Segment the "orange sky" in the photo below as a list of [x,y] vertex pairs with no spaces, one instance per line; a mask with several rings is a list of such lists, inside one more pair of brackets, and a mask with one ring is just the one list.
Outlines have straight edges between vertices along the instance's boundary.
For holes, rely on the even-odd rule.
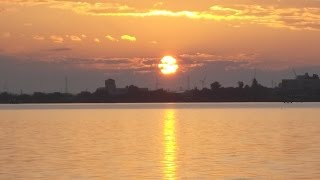
[[[165,55],[170,54],[176,57],[180,65],[180,75],[191,72],[198,68],[210,72],[213,63],[222,62],[229,64],[223,67],[227,70],[240,69],[249,71],[255,68],[265,71],[281,71],[292,68],[309,67],[319,66],[320,28],[320,1],[316,0],[207,0],[200,1],[164,0],[134,0],[35,0],[0,0],[0,61],[17,61],[23,67],[23,63],[35,62],[39,63],[56,64],[57,68],[94,71],[109,74],[129,71],[136,74],[156,73],[159,60]],[[4,74],[8,79],[13,75]]]

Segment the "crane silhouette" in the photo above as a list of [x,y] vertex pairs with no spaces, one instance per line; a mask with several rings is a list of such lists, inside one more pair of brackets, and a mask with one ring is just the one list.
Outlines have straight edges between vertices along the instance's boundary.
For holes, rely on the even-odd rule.
[[295,70],[296,69],[292,69],[293,73],[295,77],[296,78],[297,78],[297,74]]

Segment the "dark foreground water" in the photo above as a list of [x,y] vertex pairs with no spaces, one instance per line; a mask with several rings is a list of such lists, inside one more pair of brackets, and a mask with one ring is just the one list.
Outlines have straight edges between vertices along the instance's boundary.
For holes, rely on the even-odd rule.
[[258,179],[320,179],[320,104],[314,103],[287,104],[279,103],[244,103],[242,104],[136,104],[50,105],[0,105],[0,179],[6,180],[17,179],[79,180],[112,179],[214,179],[241,180]]

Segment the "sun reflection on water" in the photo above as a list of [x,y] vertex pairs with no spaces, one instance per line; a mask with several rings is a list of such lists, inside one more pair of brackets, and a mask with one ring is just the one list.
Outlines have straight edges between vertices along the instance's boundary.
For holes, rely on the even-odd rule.
[[164,179],[167,180],[175,180],[176,178],[176,167],[177,169],[176,160],[176,131],[175,126],[176,120],[175,111],[173,110],[167,110],[165,111],[164,124],[164,158],[163,162],[164,172]]

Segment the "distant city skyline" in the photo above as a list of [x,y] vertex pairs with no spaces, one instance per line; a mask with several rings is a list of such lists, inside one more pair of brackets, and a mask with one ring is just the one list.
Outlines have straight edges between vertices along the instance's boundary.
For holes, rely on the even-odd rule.
[[[122,1],[108,0],[1,0],[0,8],[0,93],[5,89],[18,94],[21,90],[28,93],[36,91],[48,92],[65,91],[65,77],[68,77],[68,91],[76,93],[85,90],[93,91],[102,85],[107,78],[114,78],[117,82],[117,86],[122,87],[132,84],[142,87],[155,88],[157,78],[159,87],[172,90],[187,88],[187,77],[190,76],[190,88],[201,87],[201,81],[206,77],[205,84],[209,87],[210,82],[219,81],[224,86],[236,86],[238,81],[244,81],[246,85],[251,82],[255,70],[258,81],[265,86],[272,87],[272,81],[279,83],[282,78],[294,78],[292,69],[296,70],[299,75],[306,72],[320,74],[320,1],[314,0],[222,0],[197,2],[177,0],[170,1],[150,0]],[[170,55],[176,58],[179,68],[175,74],[167,76],[161,74],[158,65],[162,57]]]

